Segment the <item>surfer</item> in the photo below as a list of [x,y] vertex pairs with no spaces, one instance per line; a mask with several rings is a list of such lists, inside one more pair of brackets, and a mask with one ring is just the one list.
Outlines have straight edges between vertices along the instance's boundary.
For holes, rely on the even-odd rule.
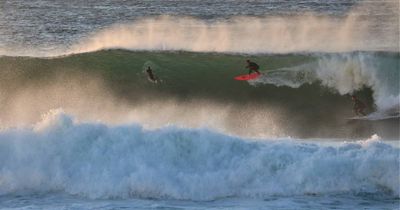
[[355,95],[352,95],[352,99],[353,103],[354,103],[353,108],[354,111],[357,116],[361,114],[363,116],[367,115],[364,112],[365,107],[366,107],[364,103],[358,99]]
[[146,71],[148,75],[148,78],[153,82],[157,82],[158,80],[153,73],[152,69],[149,67],[151,66],[149,66]]
[[249,60],[247,60],[247,64],[249,64],[245,67],[249,69],[249,73],[250,75],[252,71],[258,72],[256,73],[258,74],[262,74],[257,70],[259,69],[259,65],[254,62],[252,62]]

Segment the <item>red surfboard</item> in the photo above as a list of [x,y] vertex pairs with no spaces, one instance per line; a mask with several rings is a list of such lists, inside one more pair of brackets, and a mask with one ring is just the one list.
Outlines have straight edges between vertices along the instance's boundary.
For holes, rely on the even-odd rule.
[[258,78],[261,74],[259,73],[255,73],[257,72],[249,74],[241,75],[234,77],[235,80],[246,81],[246,80],[250,80]]

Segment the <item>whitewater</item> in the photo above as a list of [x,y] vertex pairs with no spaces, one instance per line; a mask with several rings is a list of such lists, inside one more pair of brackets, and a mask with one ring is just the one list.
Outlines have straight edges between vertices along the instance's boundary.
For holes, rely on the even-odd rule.
[[376,134],[369,139],[351,142],[338,142],[334,143],[324,140],[307,141],[295,139],[245,139],[216,132],[206,129],[184,129],[173,126],[150,130],[134,124],[118,126],[108,126],[103,124],[78,122],[60,110],[52,110],[32,127],[23,129],[18,128],[1,131],[1,195],[20,194],[44,194],[58,192],[95,199],[126,199],[131,198],[202,201],[212,201],[224,198],[268,199],[272,197],[282,196],[286,197],[307,195],[313,197],[348,194],[356,196],[365,196],[376,199],[385,198],[394,204],[399,194],[399,148],[397,144],[382,142]]
[[[354,0],[321,2],[315,1],[267,1],[207,0],[199,2],[194,0],[144,1],[64,1],[36,0],[32,1],[6,0],[0,3],[0,209],[283,209],[399,209],[400,194],[400,53],[398,0],[372,1]],[[247,58],[260,64],[262,74],[258,79],[246,82],[232,80],[237,75],[247,73],[245,67]],[[355,117],[351,98],[353,94],[366,104],[367,117]],[[150,66],[161,82],[155,84],[149,81],[145,71]]]

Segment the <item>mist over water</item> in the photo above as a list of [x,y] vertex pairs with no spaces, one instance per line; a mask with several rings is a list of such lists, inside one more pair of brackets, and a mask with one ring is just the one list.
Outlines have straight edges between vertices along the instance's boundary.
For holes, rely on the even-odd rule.
[[[372,1],[354,0],[313,1],[225,0],[143,0],[133,1],[111,0],[100,1],[60,0],[2,0],[0,4],[0,208],[23,209],[87,209],[154,208],[181,209],[397,209],[399,205],[400,91],[399,4],[397,0]],[[249,72],[245,67],[247,58],[260,64],[261,77],[251,81],[235,81],[233,77]],[[351,95],[357,96],[366,106],[366,117],[355,117]],[[145,71],[148,67],[152,68],[159,83],[150,82]]]
[[347,193],[362,194],[362,193],[377,194],[383,197],[398,197],[399,149],[381,142],[376,135],[367,140],[351,143],[340,143],[329,145],[297,142],[289,139],[255,141],[230,136],[203,129],[184,129],[173,127],[151,130],[144,129],[137,125],[110,126],[94,123],[78,123],[60,110],[54,110],[44,116],[42,120],[30,128],[6,130],[0,133],[0,160],[1,166],[0,175],[3,180],[0,184],[0,195],[29,191],[43,193],[60,190],[67,193],[92,198],[127,198],[132,197],[162,199],[177,199],[201,201],[226,197],[265,198],[269,196],[288,196],[308,194],[323,195]]
[[[260,53],[316,52],[340,52],[363,51],[399,51],[399,46],[392,43],[398,42],[398,31],[385,29],[373,28],[368,22],[353,14],[339,18],[309,14],[299,16],[279,17],[238,17],[231,19],[209,23],[203,20],[184,17],[171,17],[167,16],[151,19],[140,20],[132,24],[117,25],[100,31],[77,45],[73,46],[68,53],[79,53],[111,48],[120,48],[136,50],[179,50],[201,52]],[[372,32],[372,30],[381,30],[378,37],[376,35],[377,31]]]
[[[399,51],[399,26],[398,1],[342,1],[326,3],[315,3],[314,1],[286,2],[255,1],[250,4],[239,1],[207,1],[193,6],[191,1],[150,1],[130,3],[124,7],[116,6],[111,2],[102,2],[100,6],[90,1],[84,4],[77,2],[67,5],[59,1],[49,1],[41,0],[37,6],[28,2],[12,1],[5,1],[0,22],[2,27],[0,32],[4,38],[0,42],[0,54],[8,55],[52,56],[73,53],[88,52],[108,48],[121,48],[135,50],[176,50],[212,52],[261,53],[316,52],[381,51]],[[16,14],[22,15],[27,20],[19,23]],[[146,7],[154,3],[154,9]],[[30,13],[25,12],[24,8],[29,8]],[[36,18],[41,16],[50,17],[41,19]],[[51,17],[57,14],[57,19]],[[42,26],[33,30],[38,25]],[[42,22],[46,19],[50,22]],[[99,14],[103,15],[95,18]]]
[[[136,52],[112,50],[55,58],[26,58],[4,57],[0,59],[0,64],[3,68],[1,98],[4,109],[0,111],[2,127],[31,124],[39,120],[40,115],[51,109],[62,108],[80,119],[99,121],[114,124],[136,122],[151,128],[172,124],[189,128],[208,127],[223,132],[241,136],[254,137],[284,137],[288,136],[314,138],[327,137],[366,138],[374,134],[390,139],[398,137],[398,101],[399,91],[396,87],[399,71],[391,64],[399,61],[398,54],[388,53],[379,54],[367,53],[297,55],[259,55],[251,57],[265,68],[261,77],[249,83],[236,81],[231,78],[243,72],[238,66],[242,66],[248,57],[244,55],[174,52]],[[374,115],[367,121],[349,124],[346,118],[353,115],[350,94],[357,94],[368,106],[366,111]],[[150,65],[161,80],[161,84],[155,84],[148,81],[144,71]],[[381,121],[377,119],[396,118]]]

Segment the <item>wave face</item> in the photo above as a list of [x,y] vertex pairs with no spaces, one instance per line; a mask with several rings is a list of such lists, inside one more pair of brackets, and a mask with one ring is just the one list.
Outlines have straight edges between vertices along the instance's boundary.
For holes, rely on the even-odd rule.
[[230,136],[203,129],[185,129],[174,127],[169,127],[153,130],[147,130],[137,125],[108,126],[94,123],[78,123],[60,110],[53,110],[31,128],[6,129],[0,132],[0,195],[27,193],[41,193],[58,191],[91,198],[126,198],[130,197],[186,199],[193,200],[210,200],[229,197],[262,197],[274,195],[294,195],[315,194],[319,195],[340,194],[362,195],[367,194],[395,197],[399,197],[399,149],[378,140],[376,136],[368,140],[352,143],[337,143],[330,146],[322,144],[302,143],[291,140],[274,141],[276,140],[252,141]]
[[[204,126],[243,136],[267,136],[328,137],[365,138],[376,133],[385,138],[397,138],[399,121],[399,75],[398,66],[400,58],[398,53],[370,53],[366,52],[333,54],[276,54],[246,55],[178,52],[136,52],[117,50],[110,50],[62,57],[51,58],[1,57],[0,62],[1,72],[0,95],[2,106],[0,123],[5,127],[35,122],[40,118],[40,114],[59,107],[83,119],[119,123],[134,121],[155,128],[171,123],[190,127],[200,127]],[[374,116],[369,120],[350,123],[345,119],[353,115],[350,94],[355,94],[368,105],[366,111]],[[264,74],[257,80],[249,83],[232,80],[235,75],[246,73],[245,60],[249,58],[259,63]],[[157,84],[149,82],[144,71],[150,65],[161,82]]]

